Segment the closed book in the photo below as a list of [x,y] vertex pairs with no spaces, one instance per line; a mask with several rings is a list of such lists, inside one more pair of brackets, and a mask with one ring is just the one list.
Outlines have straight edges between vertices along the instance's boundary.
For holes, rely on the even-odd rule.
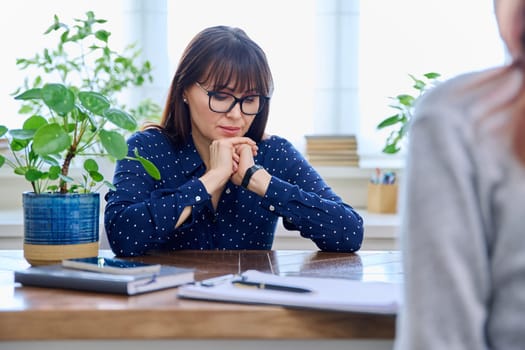
[[155,274],[123,275],[78,270],[63,267],[59,264],[55,265],[39,266],[30,267],[28,269],[15,271],[14,278],[15,281],[27,286],[47,287],[99,292],[119,294],[132,295],[179,286],[185,284],[190,283],[194,281],[194,270],[172,266],[162,265],[160,272]]
[[307,151],[307,155],[310,156],[357,156],[357,150],[349,150],[344,149],[346,150],[315,150]]
[[342,142],[346,143],[347,142],[357,142],[357,139],[355,135],[351,135],[331,134],[328,134],[324,135],[305,135],[305,139],[309,142],[336,142],[334,143]]

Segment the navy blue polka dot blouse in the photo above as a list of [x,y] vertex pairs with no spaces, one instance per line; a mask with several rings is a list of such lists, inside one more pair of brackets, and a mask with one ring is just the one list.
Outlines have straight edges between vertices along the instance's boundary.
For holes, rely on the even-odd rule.
[[[282,216],[285,229],[299,231],[301,236],[313,240],[321,250],[349,252],[359,250],[363,237],[363,221],[359,214],[337,196],[299,152],[286,140],[275,135],[259,143],[255,163],[262,166],[273,176],[264,198],[228,181],[215,211],[212,206],[211,198],[198,178],[204,174],[205,166],[192,141],[181,149],[176,148],[159,130],[150,129],[133,134],[128,141],[130,152],[137,148],[140,154],[155,164],[161,172],[161,180],[157,181],[151,178],[137,161],[123,159],[117,162],[114,177],[115,190],[106,193],[105,228],[111,248],[116,255],[123,256],[143,255],[149,249],[179,250],[184,249],[219,249],[223,250],[252,249],[271,250],[278,218]],[[174,228],[181,213],[186,206],[192,206],[192,215],[180,227]]]

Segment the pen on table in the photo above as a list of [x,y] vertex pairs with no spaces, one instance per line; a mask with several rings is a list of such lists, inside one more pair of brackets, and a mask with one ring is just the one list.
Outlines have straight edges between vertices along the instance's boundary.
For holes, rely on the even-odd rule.
[[298,293],[311,293],[312,291],[308,289],[300,287],[286,285],[282,285],[262,282],[255,281],[241,280],[233,280],[231,283],[235,286],[240,287],[244,287],[261,289],[279,291]]
[[216,286],[217,285],[228,281],[231,280],[237,276],[238,275],[230,274],[226,274],[228,275],[223,275],[216,277],[203,280],[200,283],[201,286],[210,287]]

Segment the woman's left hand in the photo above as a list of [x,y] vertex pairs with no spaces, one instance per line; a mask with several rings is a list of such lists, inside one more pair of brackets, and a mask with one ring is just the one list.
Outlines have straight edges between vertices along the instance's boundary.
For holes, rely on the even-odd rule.
[[231,177],[231,181],[236,185],[240,186],[245,173],[247,169],[254,165],[254,157],[257,152],[257,146],[253,146],[248,144],[239,144],[235,146],[235,153],[237,156],[237,169],[233,173]]

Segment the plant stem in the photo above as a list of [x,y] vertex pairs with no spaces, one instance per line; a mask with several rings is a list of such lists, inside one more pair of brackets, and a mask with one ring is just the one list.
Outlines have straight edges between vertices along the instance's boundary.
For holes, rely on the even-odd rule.
[[[71,160],[75,157],[76,151],[76,145],[72,145],[68,151],[61,169],[61,174],[66,177],[68,176],[69,168]],[[67,182],[62,179],[60,181],[60,193],[63,194],[67,193]]]

